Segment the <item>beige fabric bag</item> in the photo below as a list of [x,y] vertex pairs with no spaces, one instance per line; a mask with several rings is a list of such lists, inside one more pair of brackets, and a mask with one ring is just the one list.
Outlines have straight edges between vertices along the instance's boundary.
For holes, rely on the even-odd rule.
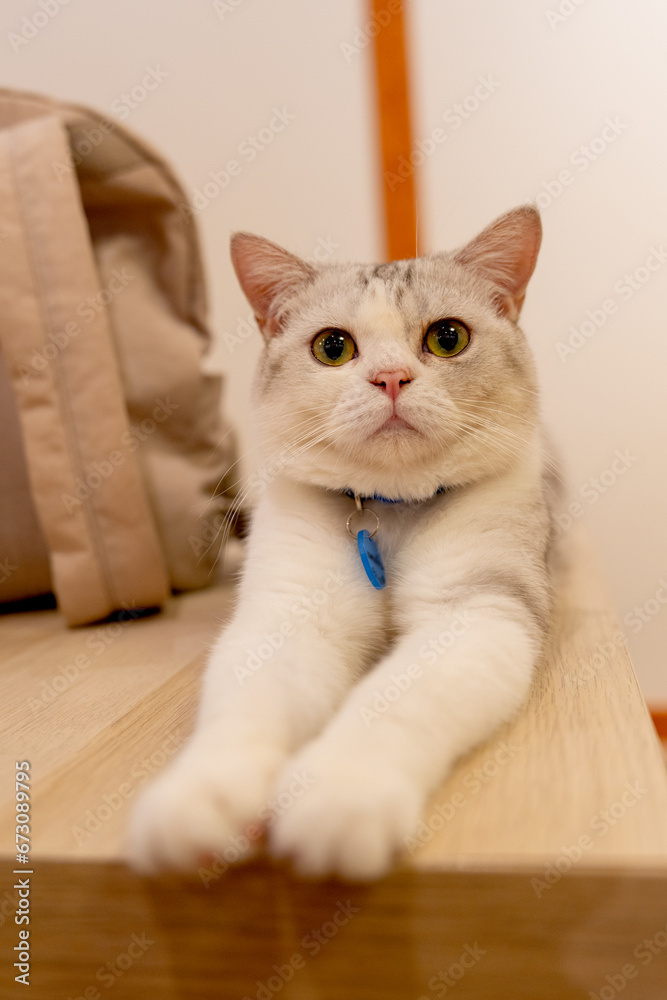
[[210,337],[205,324],[204,284],[198,247],[183,191],[164,162],[133,135],[91,111],[31,95],[0,90],[0,538],[0,601],[16,600],[52,590],[69,625],[91,622],[123,608],[160,606],[172,589],[195,588],[210,582],[217,551],[216,537],[231,501],[225,473],[233,463],[232,440],[220,417],[220,378],[201,372]]

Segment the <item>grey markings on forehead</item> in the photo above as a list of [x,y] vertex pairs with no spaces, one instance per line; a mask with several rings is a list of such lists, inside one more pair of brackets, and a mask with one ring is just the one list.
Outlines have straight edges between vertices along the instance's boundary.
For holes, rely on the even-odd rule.
[[393,284],[397,282],[403,282],[407,285],[412,284],[414,261],[410,260],[402,260],[374,265],[372,272],[373,276],[382,280],[389,284]]
[[362,272],[359,276],[359,283],[364,288],[369,285],[371,278],[377,279],[383,283],[389,292],[393,293],[396,304],[400,304],[406,289],[413,284],[415,262],[411,259],[384,263],[373,266],[370,272]]
[[413,282],[414,270],[414,263],[411,261],[406,261],[395,285],[395,300],[397,305],[400,305],[405,291],[410,288]]
[[386,282],[394,278],[395,277],[398,266],[397,262],[391,262],[387,263],[379,264],[373,268],[373,276],[381,279]]

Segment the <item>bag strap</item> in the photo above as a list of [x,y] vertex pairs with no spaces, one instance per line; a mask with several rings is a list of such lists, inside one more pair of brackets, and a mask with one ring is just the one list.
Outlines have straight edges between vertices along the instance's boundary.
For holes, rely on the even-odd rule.
[[60,607],[69,624],[89,623],[124,607],[150,607],[162,604],[169,593],[168,577],[137,460],[105,303],[113,290],[100,288],[75,170],[57,175],[52,166],[70,159],[67,131],[57,115],[46,115],[4,129],[0,134],[0,341],[18,402],[26,457],[36,508],[49,549],[54,589]]

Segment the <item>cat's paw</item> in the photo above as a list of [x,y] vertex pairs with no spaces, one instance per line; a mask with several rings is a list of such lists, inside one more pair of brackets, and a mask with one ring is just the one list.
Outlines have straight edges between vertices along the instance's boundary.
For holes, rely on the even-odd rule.
[[135,806],[125,836],[125,857],[131,866],[143,872],[154,872],[162,869],[193,870],[212,856],[219,856],[226,860],[241,860],[254,852],[258,836],[250,837],[245,835],[246,828],[261,829],[263,807],[277,772],[285,756],[274,748],[252,745],[224,748],[195,741],[149,786]]
[[354,881],[364,881],[378,878],[389,871],[398,853],[405,849],[405,838],[413,832],[419,821],[422,805],[421,797],[406,777],[385,765],[347,758],[327,749],[324,743],[305,748],[280,775],[272,792],[272,797],[285,796],[289,781],[295,770],[302,770],[311,777],[311,785],[300,798],[295,798],[270,827],[270,851],[276,856],[290,858],[299,873],[311,877],[335,875]]

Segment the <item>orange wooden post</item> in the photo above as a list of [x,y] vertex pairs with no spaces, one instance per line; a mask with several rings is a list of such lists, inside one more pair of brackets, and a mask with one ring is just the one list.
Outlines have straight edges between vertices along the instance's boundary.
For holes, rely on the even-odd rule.
[[393,260],[414,257],[416,253],[416,190],[415,175],[409,159],[412,146],[410,97],[406,39],[406,16],[403,3],[398,0],[368,0],[370,16],[377,28],[374,40],[378,133],[380,149],[379,160],[382,172],[387,260]]

